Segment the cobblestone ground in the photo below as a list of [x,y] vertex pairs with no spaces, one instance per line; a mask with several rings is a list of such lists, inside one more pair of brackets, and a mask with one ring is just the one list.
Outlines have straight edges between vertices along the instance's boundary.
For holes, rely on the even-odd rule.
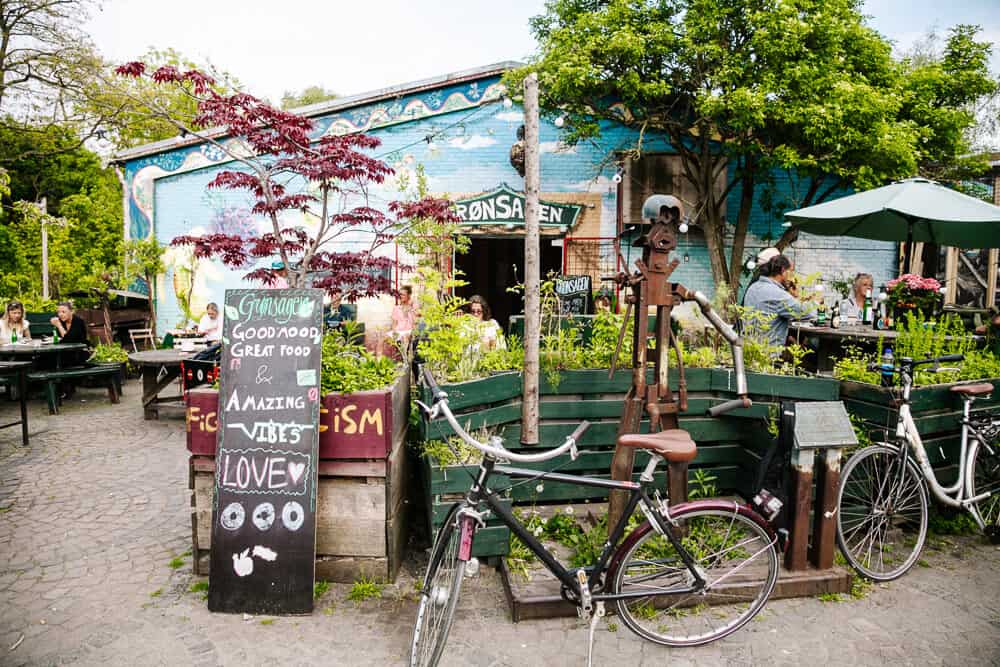
[[[111,665],[401,664],[406,656],[415,605],[411,595],[420,557],[411,559],[395,586],[384,587],[381,600],[356,604],[347,600],[349,585],[334,585],[317,601],[317,611],[310,617],[255,618],[209,614],[190,564],[190,524],[183,422],[179,416],[151,423],[142,421],[136,383],[130,383],[123,403],[112,407],[101,390],[82,390],[58,417],[48,417],[39,403],[33,404],[30,448],[22,448],[15,428],[0,432],[0,665],[104,664]],[[600,625],[595,644],[595,665],[724,664],[1000,664],[1000,550],[975,538],[933,539],[923,564],[895,583],[872,587],[862,599],[834,602],[806,599],[772,602],[750,626],[726,640],[699,649],[669,650],[643,641],[611,621]],[[574,618],[511,624],[496,574],[486,569],[465,586],[445,663],[452,665],[585,665],[587,632]],[[0,423],[14,413],[13,404],[1,402]]]

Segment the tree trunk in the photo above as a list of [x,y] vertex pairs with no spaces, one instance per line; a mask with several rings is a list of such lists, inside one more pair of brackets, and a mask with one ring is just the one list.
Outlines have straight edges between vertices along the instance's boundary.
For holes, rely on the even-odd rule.
[[742,276],[743,256],[745,249],[746,236],[749,228],[749,222],[753,204],[755,184],[753,174],[754,165],[750,162],[748,157],[748,162],[745,166],[741,177],[741,188],[740,207],[738,212],[729,264],[729,286],[732,297],[735,301],[739,288],[740,280]]
[[525,333],[524,345],[525,351],[523,386],[521,443],[529,445],[539,444],[539,355],[541,322],[540,273],[539,248],[540,244],[539,197],[539,119],[537,74],[531,73],[524,81],[525,149]]

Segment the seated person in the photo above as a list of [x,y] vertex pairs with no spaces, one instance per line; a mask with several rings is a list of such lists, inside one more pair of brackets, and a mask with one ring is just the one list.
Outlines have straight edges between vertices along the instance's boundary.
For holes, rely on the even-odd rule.
[[57,316],[50,319],[50,321],[55,328],[62,343],[88,343],[87,325],[80,317],[75,314],[72,304],[69,302],[60,302],[57,308]]
[[467,306],[470,316],[477,321],[480,340],[480,350],[485,351],[496,349],[507,349],[500,325],[491,316],[489,305],[481,295],[472,295]]
[[594,313],[610,312],[612,304],[611,296],[609,292],[605,290],[601,290],[594,297]]
[[326,327],[331,329],[339,326],[342,321],[352,321],[356,320],[357,314],[357,308],[355,305],[345,304],[342,301],[342,293],[338,290],[330,293],[330,303],[325,307],[324,320]]
[[861,321],[866,297],[868,291],[873,290],[873,279],[871,275],[866,273],[859,273],[854,280],[851,292],[846,299],[841,302],[840,307],[840,316],[856,318]]
[[[62,344],[82,343],[88,344],[88,328],[83,319],[76,315],[71,302],[60,302],[57,308],[57,315],[50,320],[56,331]],[[62,360],[63,367],[81,365],[89,355],[89,351],[84,351],[72,353],[64,353]],[[70,382],[64,381],[60,383],[61,397],[65,399],[71,398],[75,391],[75,385]]]
[[764,316],[758,324],[766,328],[762,332],[771,346],[784,347],[788,334],[789,324],[795,320],[810,319],[813,309],[798,300],[798,291],[792,282],[793,265],[790,259],[780,254],[771,258],[760,270],[760,279],[749,287],[744,296],[744,303],[747,308]]
[[222,321],[219,315],[218,307],[216,303],[212,302],[206,306],[206,311],[200,320],[197,329],[198,333],[204,337],[209,342],[216,342],[221,340],[222,332]]
[[11,343],[17,341],[30,340],[30,326],[24,315],[24,307],[19,301],[11,301],[7,305],[3,316],[0,316],[0,345]]

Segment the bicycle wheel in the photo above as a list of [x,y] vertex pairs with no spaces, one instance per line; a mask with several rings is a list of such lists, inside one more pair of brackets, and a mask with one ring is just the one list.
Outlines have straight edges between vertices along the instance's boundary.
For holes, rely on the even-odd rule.
[[456,524],[457,505],[439,530],[435,542],[421,592],[421,597],[411,645],[410,665],[414,667],[435,666],[441,658],[451,626],[461,587],[466,561],[458,559],[462,531]]
[[976,441],[971,449],[969,475],[967,479],[969,498],[988,492],[994,494],[970,505],[970,510],[979,517],[984,525],[986,534],[996,543],[1000,538],[1000,442],[990,445]]
[[776,582],[779,563],[774,541],[759,524],[734,510],[690,508],[671,515],[673,519],[681,522],[681,545],[694,557],[706,587],[689,593],[694,579],[671,542],[645,522],[622,544],[618,568],[613,576],[613,593],[634,596],[617,600],[616,605],[623,622],[638,635],[656,643],[677,647],[702,645],[729,635],[747,623],[765,604]]
[[843,554],[854,569],[864,576],[877,581],[889,581],[902,575],[917,561],[926,537],[928,518],[927,490],[921,475],[910,459],[902,470],[898,450],[884,445],[872,445],[854,454],[844,467],[838,492],[837,517],[837,542]]

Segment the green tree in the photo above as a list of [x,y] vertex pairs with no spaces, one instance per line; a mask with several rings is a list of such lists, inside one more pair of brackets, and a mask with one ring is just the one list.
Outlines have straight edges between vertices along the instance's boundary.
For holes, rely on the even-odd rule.
[[83,90],[101,66],[101,61],[89,38],[81,29],[95,3],[91,0],[0,0],[0,124],[27,132],[43,132],[52,125],[70,125],[76,129],[80,142],[94,135],[102,119],[82,114],[79,104]]
[[132,239],[125,244],[125,271],[128,276],[140,276],[146,281],[150,291],[149,299],[151,327],[156,331],[155,304],[155,292],[156,278],[165,271],[165,266],[163,261],[164,249],[155,238],[145,239]]
[[[113,67],[108,65],[88,84],[83,104],[91,116],[104,118],[101,132],[117,151],[177,136],[181,131],[177,123],[171,122],[161,116],[149,112],[150,107],[167,109],[172,117],[186,125],[194,126],[194,118],[198,115],[197,98],[191,94],[191,84],[172,86],[161,86],[144,79],[127,79],[113,75]],[[221,94],[231,94],[239,88],[240,82],[232,76],[186,58],[174,49],[162,50],[151,48],[140,58],[154,68],[172,66],[182,70],[198,69],[210,72],[217,83],[212,87]]]
[[[507,76],[507,85],[516,90],[527,71],[538,71],[544,106],[552,113],[568,114],[566,140],[575,141],[600,134],[602,120],[622,123],[637,130],[637,140],[623,153],[638,158],[652,132],[663,133],[681,158],[684,173],[699,197],[696,223],[703,227],[714,279],[737,288],[750,215],[759,194],[782,169],[793,174],[802,187],[794,202],[781,202],[784,207],[815,204],[843,187],[866,188],[916,173],[925,136],[934,131],[903,115],[903,70],[892,58],[890,45],[864,23],[857,0],[791,0],[780,3],[755,0],[549,0],[545,13],[531,22],[540,47],[534,63]],[[723,215],[729,194],[740,193],[734,225],[729,225]]]
[[322,86],[315,85],[307,87],[298,93],[291,91],[285,91],[280,102],[280,107],[285,110],[295,109],[337,98],[338,96],[335,92],[328,90]]
[[[103,166],[98,156],[79,146],[79,138],[73,131],[53,126],[43,131],[28,133],[0,127],[0,163],[5,164],[10,181],[9,193],[0,202],[0,274],[3,278],[0,290],[4,295],[30,298],[41,294],[41,225],[47,224],[49,234],[49,269],[52,294],[57,297],[76,291],[89,289],[103,272],[117,271],[121,264],[123,228],[120,185],[113,171]],[[44,200],[46,205],[44,213],[38,205]]]

